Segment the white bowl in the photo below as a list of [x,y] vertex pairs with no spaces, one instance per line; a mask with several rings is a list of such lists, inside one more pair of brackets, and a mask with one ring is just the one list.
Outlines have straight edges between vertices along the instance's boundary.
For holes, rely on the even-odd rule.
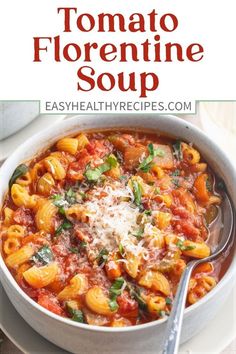
[[[23,292],[12,277],[1,257],[0,262],[0,272],[2,283],[7,294],[14,306],[24,319],[39,333],[53,343],[73,353],[81,353],[88,352],[92,354],[99,353],[127,353],[131,354],[146,353],[157,353],[161,348],[161,344],[167,321],[164,319],[137,326],[122,328],[115,328],[92,326],[78,323],[55,315],[37,304]],[[29,159],[60,137],[83,130],[119,127],[131,128],[130,127],[148,128],[153,131],[159,131],[194,143],[212,167],[224,180],[235,206],[236,202],[236,193],[235,189],[236,173],[230,162],[217,145],[193,125],[173,116],[149,115],[102,115],[92,116],[86,115],[69,119],[35,135],[15,151],[2,167],[0,173],[1,184],[0,189],[0,197],[2,201],[7,189],[8,181],[16,166],[23,161]],[[236,258],[235,256],[226,273],[219,283],[210,293],[195,304],[185,310],[181,342],[188,340],[203,328],[212,319],[231,291],[235,279],[236,269]]]
[[39,102],[35,101],[11,101],[13,102],[7,101],[2,101],[0,104],[0,140],[4,139],[13,134],[24,127],[32,121],[39,113]]

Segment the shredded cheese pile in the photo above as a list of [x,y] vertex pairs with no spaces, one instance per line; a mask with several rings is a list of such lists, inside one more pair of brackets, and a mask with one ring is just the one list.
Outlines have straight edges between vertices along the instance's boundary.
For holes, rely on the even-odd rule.
[[117,248],[121,244],[125,251],[126,252],[131,252],[136,255],[140,254],[143,249],[142,245],[143,241],[138,241],[136,237],[132,236],[132,234],[139,226],[137,223],[137,218],[139,214],[139,209],[132,205],[133,195],[131,189],[127,186],[122,185],[119,181],[102,187],[96,187],[93,192],[91,200],[84,203],[84,207],[90,212],[88,224],[87,223],[88,231],[92,236],[93,240],[90,246],[91,249],[98,250],[105,247],[108,251],[112,251]]

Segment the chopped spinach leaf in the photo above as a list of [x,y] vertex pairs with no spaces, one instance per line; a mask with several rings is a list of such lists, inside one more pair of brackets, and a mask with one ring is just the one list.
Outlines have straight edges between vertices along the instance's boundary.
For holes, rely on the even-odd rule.
[[166,316],[166,312],[162,310],[159,311],[159,316],[162,317],[162,318]]
[[65,215],[65,210],[64,208],[65,204],[65,200],[64,200],[62,195],[58,194],[56,194],[52,196],[53,202],[54,205],[58,207],[58,210],[60,214]]
[[137,240],[141,240],[143,236],[144,231],[143,227],[141,227],[135,232],[131,234],[137,238]]
[[109,299],[109,306],[111,310],[112,311],[116,311],[117,310],[119,306],[116,300],[116,298],[111,298],[113,299]]
[[65,197],[66,201],[70,204],[75,204],[76,202],[76,194],[71,187],[70,189],[69,187],[69,190],[65,192]]
[[78,309],[75,309],[69,306],[68,307],[67,306],[68,310],[68,311],[72,317],[70,318],[74,321],[82,323],[86,322],[84,320],[84,316],[82,311]]
[[176,244],[176,245],[181,251],[185,251],[192,250],[196,248],[195,246],[186,246],[184,245],[184,241],[180,240],[179,239],[177,243]]
[[182,141],[178,140],[173,144],[173,150],[174,150],[173,154],[178,161],[179,159],[179,161],[183,159],[183,154],[182,149],[181,142]]
[[115,296],[121,295],[122,291],[122,286],[123,288],[125,283],[126,285],[126,282],[124,278],[122,277],[118,277],[120,278],[116,278],[116,279],[113,283],[109,290],[110,296],[117,295]]
[[110,166],[110,168],[118,166],[117,165],[117,158],[113,155],[109,155],[106,160],[106,164],[107,162]]
[[79,246],[81,247],[79,248],[86,248],[87,247],[87,243],[85,241],[81,241]]
[[116,279],[112,285],[109,290],[109,297],[110,295],[109,305],[111,310],[114,311],[118,309],[118,305],[116,300],[117,298],[117,296],[121,295],[122,291],[122,289],[124,289],[126,285],[126,282],[124,278],[122,277],[118,277],[120,278],[116,278]]
[[171,176],[180,176],[180,171],[181,170],[177,169],[171,173]]
[[117,166],[117,160],[115,156],[113,155],[109,155],[104,163],[97,167],[93,169],[92,169],[88,167],[85,172],[84,174],[88,181],[91,182],[97,182],[104,172],[106,172]]
[[53,254],[51,250],[48,246],[44,246],[38,250],[32,257],[31,260],[35,262],[40,262],[45,265],[53,261]]
[[87,194],[83,192],[80,191],[79,194],[84,201],[87,197]]
[[24,164],[20,164],[14,171],[10,179],[9,184],[9,188],[11,188],[15,181],[20,177],[24,175],[28,172],[28,166],[27,166]]
[[70,247],[69,250],[71,253],[78,254],[79,252],[78,248],[76,247]]
[[146,215],[151,216],[152,214],[152,210],[145,210],[144,213]]
[[155,149],[153,144],[152,143],[148,145],[148,147],[149,155],[141,162],[138,168],[138,170],[142,170],[144,172],[148,172],[150,169],[151,168],[153,159],[158,156],[159,157],[164,157],[165,154],[163,150],[159,148],[157,148]]
[[128,288],[130,292],[130,296],[135,299],[138,303],[140,309],[144,311],[148,310],[147,309],[147,305],[145,301],[144,300],[141,295],[140,290],[137,286],[134,285],[129,283],[128,286]]
[[172,182],[175,186],[176,187],[178,188],[180,185],[179,179],[175,178],[174,178],[171,180]]
[[65,219],[60,226],[56,229],[55,234],[57,235],[61,234],[63,230],[68,230],[72,228],[73,226],[73,224],[66,219]]
[[166,297],[166,303],[167,305],[171,305],[172,303],[172,299],[168,297]]
[[99,253],[97,257],[96,258],[98,262],[98,265],[101,265],[106,263],[108,258],[108,255],[109,253],[107,249],[103,248]]

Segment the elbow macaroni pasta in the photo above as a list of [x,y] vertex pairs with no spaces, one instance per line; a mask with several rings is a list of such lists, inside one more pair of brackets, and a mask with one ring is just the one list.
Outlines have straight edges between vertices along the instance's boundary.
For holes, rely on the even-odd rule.
[[85,298],[87,306],[93,311],[98,314],[102,315],[109,316],[114,314],[114,311],[111,310],[109,306],[109,298],[105,296],[105,295],[101,287],[97,286],[93,286],[95,287],[90,288],[86,294]]
[[51,174],[50,173],[46,173],[41,177],[40,177],[37,183],[37,189],[38,193],[42,194],[42,195],[46,196],[50,195],[50,194],[52,190],[55,185],[55,182]]
[[52,156],[49,156],[44,159],[44,163],[46,168],[48,172],[50,172],[55,180],[62,180],[65,178],[66,174],[66,172],[60,161],[56,157]]
[[35,218],[36,224],[39,230],[44,231],[49,233],[53,232],[54,228],[54,219],[58,211],[57,207],[55,206],[51,200],[46,200],[41,203],[41,204],[36,213]]
[[13,184],[12,188],[11,189],[11,196],[13,201],[15,205],[19,207],[23,206],[27,208],[32,208],[36,205],[37,199],[35,195],[29,195],[28,191],[23,187],[17,184]]
[[86,292],[86,291],[88,287],[88,282],[86,276],[83,274],[77,274],[70,280],[70,284],[63,289],[58,295],[57,298],[64,301],[67,300],[71,300],[75,299],[80,295],[81,295]]
[[35,251],[34,247],[33,247],[30,245],[26,245],[16,251],[12,253],[8,256],[6,258],[6,264],[11,268],[17,268],[22,264],[28,261],[33,255]]
[[31,285],[34,288],[43,288],[43,287],[47,286],[55,280],[58,272],[58,267],[56,263],[52,263],[50,264],[45,266],[39,267],[34,266],[26,270],[23,274],[23,276],[27,283]]
[[65,138],[60,140],[59,140],[57,144],[57,147],[59,151],[64,151],[69,153],[73,155],[75,155],[77,151],[78,147],[78,139],[70,138]]

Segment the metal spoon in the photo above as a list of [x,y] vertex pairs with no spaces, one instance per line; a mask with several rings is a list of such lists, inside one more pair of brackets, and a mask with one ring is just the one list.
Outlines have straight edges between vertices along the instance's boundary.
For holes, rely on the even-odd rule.
[[[223,201],[221,205],[221,209],[223,214],[223,228],[220,233],[217,247],[209,257],[202,259],[194,260],[188,263],[182,275],[174,301],[169,319],[168,319],[166,331],[164,336],[163,349],[162,354],[174,354],[178,353],[178,349],[182,326],[183,317],[185,306],[187,293],[188,289],[188,285],[192,271],[198,265],[202,263],[213,261],[221,255],[233,245],[232,238],[234,226],[234,213],[232,204],[229,197],[225,191],[223,197]],[[211,233],[210,238],[208,243],[211,247]]]

